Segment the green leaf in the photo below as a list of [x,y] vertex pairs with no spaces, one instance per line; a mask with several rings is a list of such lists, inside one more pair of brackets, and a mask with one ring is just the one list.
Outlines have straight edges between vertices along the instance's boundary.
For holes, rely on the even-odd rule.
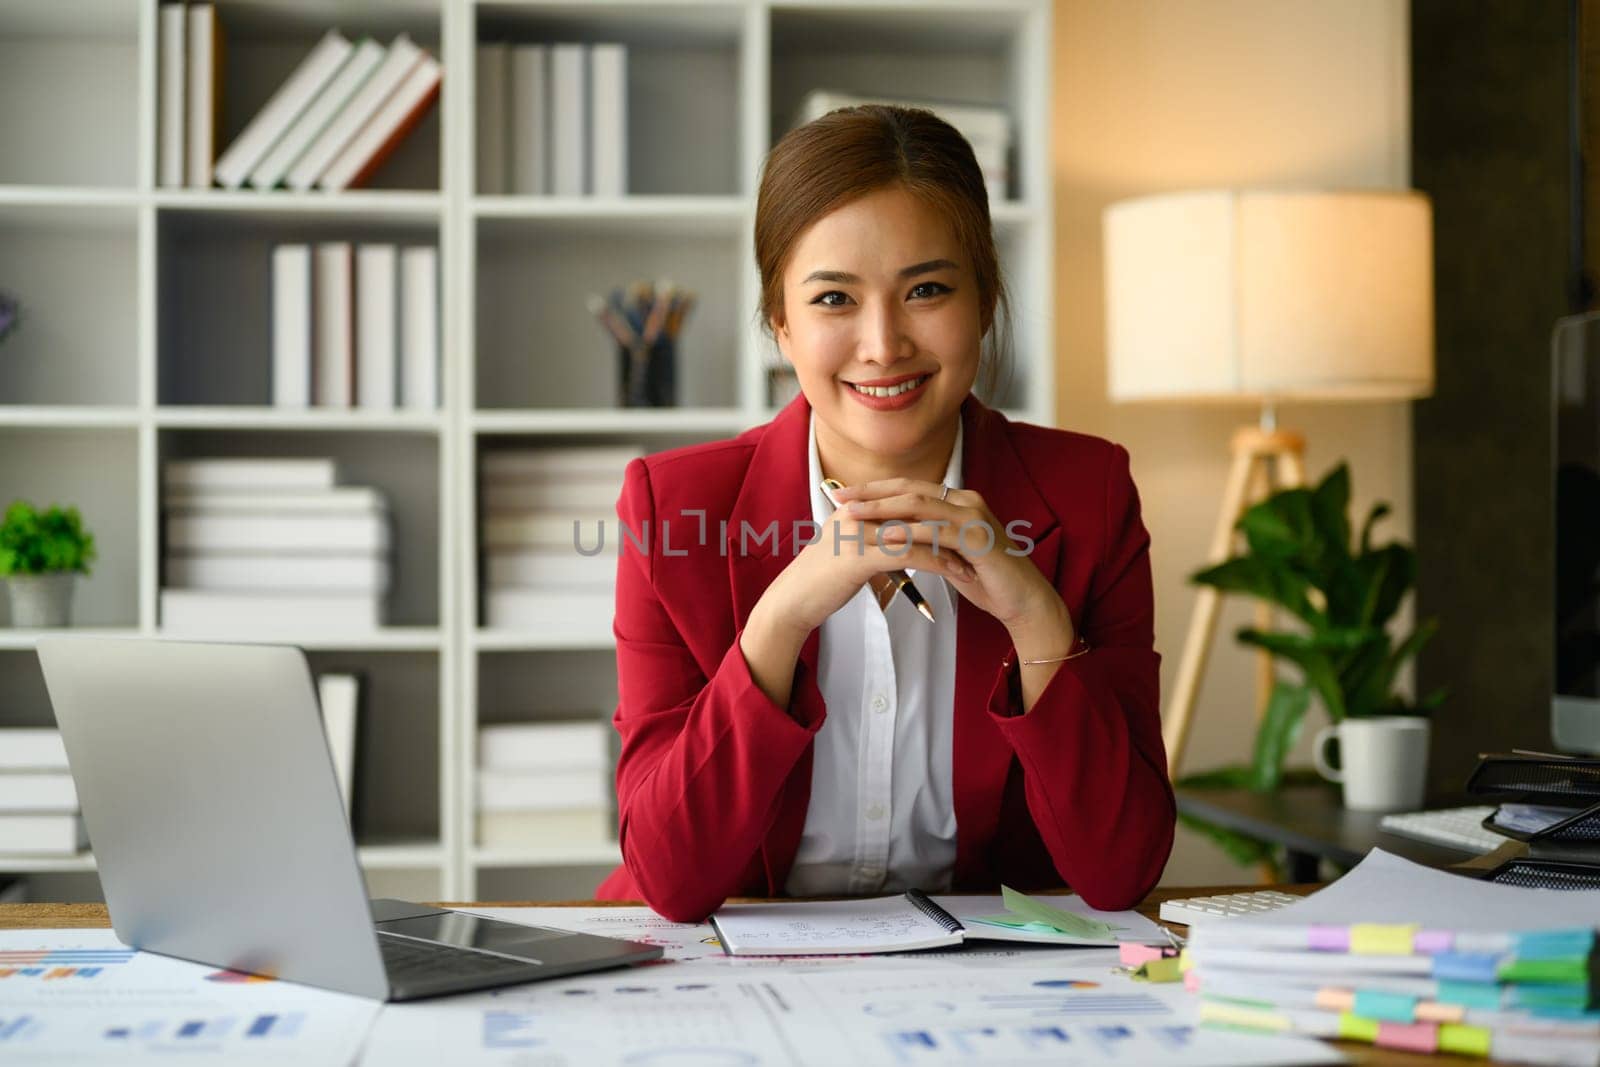
[[1224,592],[1242,593],[1276,604],[1311,625],[1321,621],[1323,617],[1312,605],[1307,595],[1311,584],[1295,571],[1258,558],[1238,557],[1197,572],[1191,577],[1194,583],[1213,586]]
[[1374,526],[1382,518],[1391,513],[1390,505],[1384,502],[1375,504],[1364,522],[1360,540],[1360,553],[1365,554],[1371,551],[1371,537]]
[[1275,685],[1257,733],[1252,770],[1252,788],[1259,792],[1275,791],[1281,782],[1283,763],[1299,736],[1304,715],[1310,704],[1311,691],[1303,686],[1296,686],[1280,680]]
[[1176,781],[1175,785],[1186,788],[1250,788],[1252,781],[1252,767],[1244,765],[1236,765],[1184,776]]
[[1236,634],[1241,643],[1264,648],[1294,663],[1301,668],[1307,682],[1316,692],[1332,720],[1338,722],[1345,716],[1345,697],[1330,653],[1348,650],[1358,642],[1360,636],[1346,631],[1331,630],[1310,636],[1243,629]]
[[1320,536],[1323,560],[1349,558],[1350,528],[1348,517],[1350,494],[1350,478],[1347,464],[1341,462],[1316,488],[1312,495],[1312,511],[1316,529]]
[[1080,938],[1096,940],[1114,940],[1116,927],[1104,922],[1054,907],[1002,884],[1003,902],[1009,911],[1027,921],[1043,923],[1064,934]]

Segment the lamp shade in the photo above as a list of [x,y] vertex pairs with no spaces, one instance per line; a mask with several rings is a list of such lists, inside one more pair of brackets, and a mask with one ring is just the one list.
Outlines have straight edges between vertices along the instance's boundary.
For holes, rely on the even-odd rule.
[[1422,397],[1432,390],[1434,357],[1431,210],[1427,197],[1410,191],[1342,191],[1224,190],[1154,196],[1115,203],[1104,212],[1109,390],[1113,400],[1383,400]]

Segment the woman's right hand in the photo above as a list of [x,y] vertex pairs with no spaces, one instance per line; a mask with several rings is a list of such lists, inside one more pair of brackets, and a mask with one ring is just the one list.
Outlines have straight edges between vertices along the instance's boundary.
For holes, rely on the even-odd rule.
[[936,551],[926,530],[913,528],[909,545],[904,538],[908,527],[903,523],[882,524],[856,518],[838,508],[823,525],[818,539],[805,547],[768,587],[752,611],[766,614],[771,622],[784,624],[801,641],[877,575],[900,569],[922,571],[943,576],[972,577],[972,568],[952,544],[940,543]]

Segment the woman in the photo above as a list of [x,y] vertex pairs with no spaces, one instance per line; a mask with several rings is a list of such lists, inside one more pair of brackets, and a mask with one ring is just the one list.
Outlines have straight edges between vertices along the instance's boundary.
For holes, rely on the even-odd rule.
[[[755,236],[764,318],[803,393],[769,422],[731,440],[659,453],[629,464],[618,510],[623,527],[616,618],[622,752],[617,776],[624,864],[597,891],[603,899],[643,899],[668,919],[699,921],[732,895],[874,895],[906,888],[969,890],[1069,885],[1096,908],[1130,907],[1154,885],[1170,852],[1175,814],[1160,733],[1148,542],[1124,450],[1101,439],[1009,421],[971,396],[984,345],[1006,310],[983,181],[968,143],[929,111],[871,106],[838,110],[786,135],[768,157],[759,192]],[[933,623],[883,576],[911,570]],[[826,476],[843,483],[837,509],[817,484]]]

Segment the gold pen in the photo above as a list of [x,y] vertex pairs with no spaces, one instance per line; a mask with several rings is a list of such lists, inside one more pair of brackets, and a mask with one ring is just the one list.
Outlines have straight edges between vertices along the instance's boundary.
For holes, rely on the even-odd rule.
[[[881,609],[886,612],[896,592],[903,592],[912,603],[918,612],[930,622],[934,622],[935,618],[930,606],[915,585],[908,573],[903,568],[883,573],[889,583],[887,587],[878,593],[878,601]],[[833,490],[845,488],[842,483],[832,478],[824,478],[820,484],[823,491],[830,503],[837,508],[840,504],[833,494]]]

